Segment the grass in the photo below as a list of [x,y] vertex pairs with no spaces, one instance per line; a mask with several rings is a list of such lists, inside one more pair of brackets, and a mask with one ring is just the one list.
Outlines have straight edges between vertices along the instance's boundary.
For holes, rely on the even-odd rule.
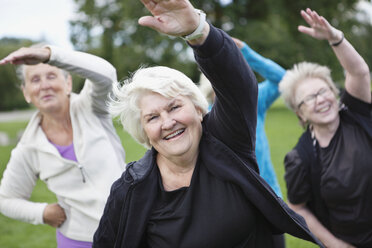
[[[272,161],[274,165],[284,197],[286,196],[286,188],[284,180],[284,171],[283,160],[285,155],[295,144],[302,131],[294,114],[289,112],[284,106],[280,99],[272,107],[268,113],[265,127],[270,145]],[[38,248],[55,247],[55,229],[46,225],[33,225],[10,219],[0,214],[0,247],[19,248],[25,247],[30,248]],[[127,162],[137,160],[141,157],[145,151],[143,147],[139,145],[125,132],[124,132],[117,122],[115,125],[125,150]],[[48,190],[43,182],[39,181],[34,189],[31,200],[47,202],[51,203],[56,201],[55,196]],[[16,139],[17,132],[26,126],[26,122],[13,122],[11,123],[0,123],[0,131],[7,132],[12,139]],[[287,248],[307,248],[318,247],[308,242],[304,241],[288,235],[286,237]],[[9,159],[11,150],[14,148],[14,144],[9,146],[0,147],[0,176],[2,177],[3,172]]]

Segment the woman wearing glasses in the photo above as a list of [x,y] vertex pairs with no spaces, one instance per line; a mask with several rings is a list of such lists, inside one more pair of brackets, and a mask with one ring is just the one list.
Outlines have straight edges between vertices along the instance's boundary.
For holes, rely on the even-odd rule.
[[340,63],[346,72],[345,83],[345,91],[338,100],[338,92],[330,75],[330,71],[327,67],[305,62],[297,64],[287,72],[280,84],[280,90],[288,106],[295,112],[303,126],[307,128],[294,149],[287,154],[285,160],[286,173],[285,177],[287,184],[289,206],[304,217],[311,231],[328,247],[372,247],[372,216],[369,212],[372,208],[372,197],[366,197],[372,194],[372,131],[370,75],[368,66],[363,59],[344,37],[343,33],[330,25],[325,18],[320,16],[314,11],[308,9],[300,13],[310,27],[299,26],[299,31],[320,40],[327,40],[330,44]]

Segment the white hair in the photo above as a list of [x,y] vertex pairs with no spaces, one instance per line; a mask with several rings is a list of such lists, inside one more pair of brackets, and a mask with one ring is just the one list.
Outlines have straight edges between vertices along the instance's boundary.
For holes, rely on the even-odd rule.
[[295,64],[294,67],[286,72],[279,85],[279,90],[286,104],[289,108],[295,112],[298,110],[295,93],[297,88],[300,84],[302,82],[306,79],[311,78],[317,78],[323,80],[330,88],[333,93],[337,96],[339,93],[339,91],[335,85],[331,77],[331,72],[329,68],[315,63],[305,62],[300,62],[302,63]]
[[209,104],[213,104],[214,98],[214,91],[210,82],[206,77],[205,75],[201,73],[200,75],[199,84],[199,88],[200,90],[206,98]]
[[203,117],[207,112],[208,104],[205,98],[196,85],[185,75],[177,70],[162,66],[155,66],[157,67],[142,68],[138,69],[129,79],[125,80],[123,86],[119,83],[114,83],[113,88],[113,93],[110,97],[109,105],[110,113],[115,117],[119,117],[124,129],[139,143],[148,148],[152,147],[149,140],[141,124],[141,110],[139,107],[140,100],[145,94],[153,92],[170,99],[181,95],[187,97],[193,102],[194,106],[202,111]]

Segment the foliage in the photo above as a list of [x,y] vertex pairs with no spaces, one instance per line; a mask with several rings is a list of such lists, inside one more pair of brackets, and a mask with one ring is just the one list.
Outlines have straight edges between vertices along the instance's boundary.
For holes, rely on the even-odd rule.
[[[19,109],[28,107],[28,105],[24,99],[23,95],[19,87],[19,80],[17,79],[14,67],[11,65],[6,65],[1,67],[0,74],[0,88],[3,90],[0,90],[0,111],[15,109]],[[17,49],[22,46],[27,46],[32,43],[28,40],[23,40],[7,38],[0,39],[0,58],[3,58],[13,51]]]
[[[305,23],[300,15],[300,10],[310,7],[316,10],[323,15],[335,26],[344,31],[347,38],[352,41],[370,65],[372,61],[371,51],[368,47],[368,42],[371,38],[371,25],[356,18],[356,12],[355,7],[358,0],[334,0],[326,1],[316,0],[311,2],[304,0],[295,1],[289,0],[264,0],[260,1],[246,0],[231,0],[232,4],[224,4],[219,0],[193,0],[193,4],[207,13],[208,20],[216,26],[226,31],[231,35],[246,41],[251,47],[266,57],[273,59],[285,68],[291,68],[296,63],[305,60],[327,65],[332,69],[334,80],[341,83],[344,77],[342,69],[326,41],[317,41],[297,31],[297,26]],[[92,0],[75,0],[80,17],[71,22],[72,32],[71,37],[76,48],[88,51],[94,51],[97,55],[102,56],[112,62],[117,69],[120,78],[127,77],[129,72],[136,70],[141,64],[150,65],[166,65],[180,70],[197,82],[199,73],[195,65],[185,42],[179,39],[170,39],[148,28],[139,26],[136,22],[140,16],[149,14],[138,0],[112,0],[108,1]]]

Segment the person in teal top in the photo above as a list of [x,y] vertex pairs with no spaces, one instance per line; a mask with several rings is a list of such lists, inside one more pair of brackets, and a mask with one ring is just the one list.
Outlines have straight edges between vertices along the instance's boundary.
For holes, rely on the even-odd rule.
[[240,39],[232,38],[238,47],[251,68],[262,76],[265,80],[259,83],[258,86],[257,125],[256,132],[256,149],[255,147],[257,162],[259,166],[260,174],[272,188],[278,196],[283,197],[280,188],[271,159],[269,145],[264,126],[267,111],[274,101],[279,97],[280,93],[278,87],[279,83],[286,72],[282,67],[273,61],[262,56],[250,48],[246,43],[239,40]]

